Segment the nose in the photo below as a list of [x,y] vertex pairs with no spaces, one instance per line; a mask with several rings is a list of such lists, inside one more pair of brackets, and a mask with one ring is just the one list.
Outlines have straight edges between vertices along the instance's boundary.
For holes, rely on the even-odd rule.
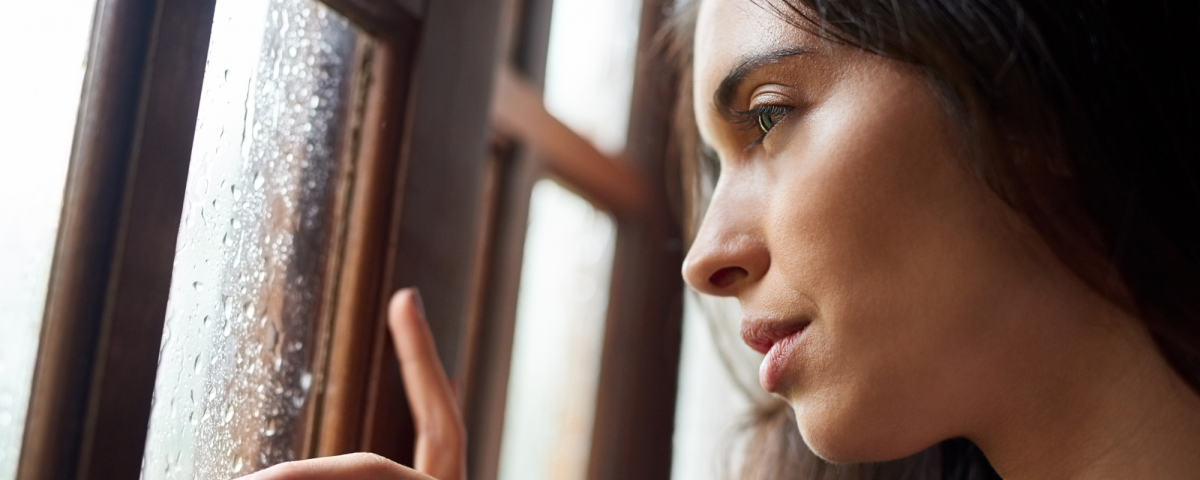
[[763,233],[759,228],[764,207],[752,198],[732,198],[723,194],[719,184],[709,209],[702,222],[696,238],[684,261],[682,272],[684,279],[693,289],[706,294],[720,296],[735,296],[764,277],[770,265],[770,254]]

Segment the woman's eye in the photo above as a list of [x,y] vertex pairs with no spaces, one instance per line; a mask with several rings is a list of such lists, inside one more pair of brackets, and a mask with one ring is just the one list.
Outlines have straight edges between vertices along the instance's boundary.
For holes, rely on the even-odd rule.
[[759,128],[765,135],[772,129],[784,118],[789,111],[788,107],[776,105],[766,105],[755,109]]

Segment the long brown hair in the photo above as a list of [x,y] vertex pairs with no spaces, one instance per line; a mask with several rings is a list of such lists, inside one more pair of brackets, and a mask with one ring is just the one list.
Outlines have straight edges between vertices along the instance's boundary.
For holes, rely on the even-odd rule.
[[[972,153],[968,167],[1012,207],[1027,218],[1064,263],[1095,290],[1143,321],[1175,372],[1200,394],[1200,226],[1200,100],[1200,2],[1185,0],[903,0],[745,0],[777,14],[795,26],[821,37],[919,67],[960,122]],[[964,440],[948,440],[909,458],[880,464],[843,466],[827,464],[806,450],[787,406],[778,401],[761,405],[754,413],[743,478],[886,478],[957,479],[998,478],[977,448]],[[699,143],[691,105],[691,43],[698,0],[679,7],[668,26],[669,53],[676,59],[682,86],[676,105],[677,143],[689,202],[688,225],[696,226],[720,169],[714,156]]]

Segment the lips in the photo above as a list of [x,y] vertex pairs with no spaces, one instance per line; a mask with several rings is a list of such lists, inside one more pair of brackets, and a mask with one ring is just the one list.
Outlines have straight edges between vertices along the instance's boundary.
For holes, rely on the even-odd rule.
[[769,392],[775,392],[781,384],[787,364],[787,360],[798,347],[801,336],[810,322],[804,319],[790,320],[782,320],[747,318],[741,321],[741,336],[747,345],[766,356],[760,368],[760,383]]

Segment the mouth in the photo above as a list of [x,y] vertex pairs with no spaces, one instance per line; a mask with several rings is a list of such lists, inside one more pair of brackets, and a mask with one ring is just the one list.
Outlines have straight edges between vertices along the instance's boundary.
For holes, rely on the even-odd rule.
[[810,321],[806,319],[778,320],[755,318],[744,318],[741,323],[741,335],[744,342],[753,349],[766,356],[761,364],[759,374],[761,385],[769,392],[775,392],[781,386],[788,359],[797,348],[801,337]]

